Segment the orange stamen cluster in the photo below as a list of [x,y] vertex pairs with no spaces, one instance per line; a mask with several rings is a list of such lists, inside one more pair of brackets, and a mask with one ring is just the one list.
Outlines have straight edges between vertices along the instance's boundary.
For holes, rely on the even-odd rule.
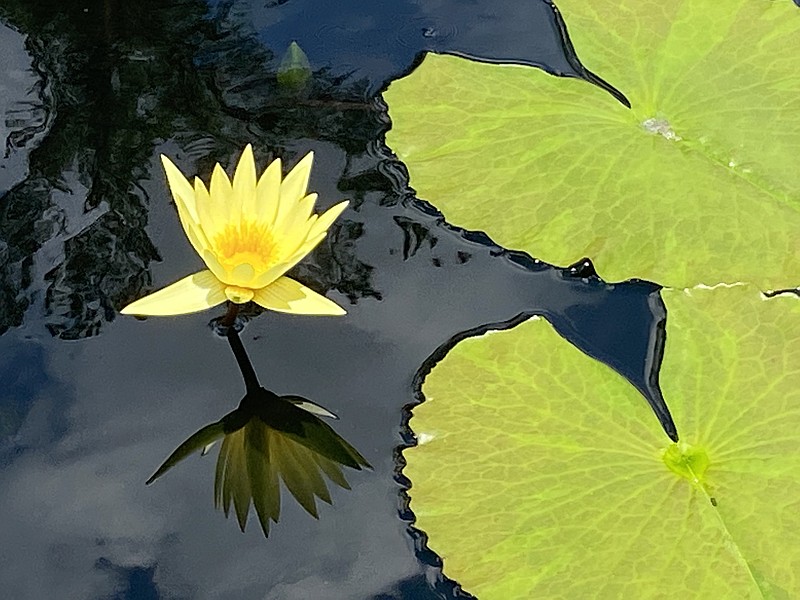
[[257,256],[265,263],[274,257],[276,245],[269,228],[266,224],[252,221],[244,221],[238,224],[229,223],[215,238],[214,244],[219,258],[227,262],[236,262],[236,258],[245,256],[249,258]]

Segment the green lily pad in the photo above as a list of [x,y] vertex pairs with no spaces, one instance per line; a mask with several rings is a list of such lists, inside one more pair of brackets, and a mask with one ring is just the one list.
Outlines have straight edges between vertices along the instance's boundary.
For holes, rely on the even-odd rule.
[[482,600],[546,598],[795,598],[800,594],[800,298],[786,295],[766,300],[751,286],[664,292],[669,314],[661,383],[683,439],[676,445],[665,436],[642,397],[619,375],[564,342],[545,320],[535,318],[515,328],[462,341],[430,372],[422,388],[427,401],[414,408],[410,425],[420,444],[405,451],[412,509],[419,527],[429,535],[429,547],[444,558],[444,573]]
[[643,278],[674,287],[742,281],[775,290],[800,284],[800,80],[800,10],[789,0],[721,0],[717,2],[620,0],[559,1],[574,44],[585,65],[625,93],[634,107],[628,110],[606,92],[582,80],[558,78],[526,66],[482,64],[451,56],[428,55],[413,73],[391,85],[385,94],[393,124],[386,141],[408,167],[412,188],[441,210],[451,224],[488,233],[499,245],[525,251],[545,261],[563,266],[590,255],[606,280]]

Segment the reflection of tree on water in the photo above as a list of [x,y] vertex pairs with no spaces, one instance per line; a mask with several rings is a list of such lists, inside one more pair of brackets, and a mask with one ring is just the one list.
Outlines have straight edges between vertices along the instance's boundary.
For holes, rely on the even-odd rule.
[[[113,319],[117,308],[141,294],[150,283],[149,264],[160,257],[144,229],[148,223],[147,196],[138,182],[150,178],[154,149],[161,140],[173,138],[190,153],[203,153],[199,166],[228,158],[246,141],[258,140],[258,146],[293,163],[293,152],[285,150],[287,140],[308,137],[348,145],[364,145],[364,104],[347,111],[315,101],[296,111],[290,97],[280,91],[275,74],[263,71],[270,54],[256,40],[224,21],[222,14],[209,18],[205,2],[91,2],[73,5],[56,2],[22,2],[5,2],[0,14],[29,37],[27,44],[49,92],[42,100],[49,115],[49,132],[30,154],[30,175],[1,198],[0,233],[4,261],[0,269],[0,331],[20,324],[32,304],[42,303],[46,326],[54,336],[76,338],[94,335],[105,321]],[[370,268],[354,258],[350,242],[361,233],[357,224],[343,222],[335,236],[344,241],[338,248],[326,241],[316,253],[325,266],[305,265],[300,278],[317,291],[339,289],[353,301],[365,295],[377,295],[370,287]],[[258,124],[240,104],[250,94],[273,99],[273,104],[260,111]],[[318,75],[309,93],[325,95],[336,83]]]
[[[181,159],[194,161],[194,172],[207,173],[215,162],[226,163],[246,143],[257,139],[262,163],[269,155],[283,155],[289,165],[308,147],[297,140],[314,140],[331,161],[344,163],[337,185],[356,206],[399,205],[385,214],[404,236],[402,257],[407,260],[434,244],[443,231],[441,215],[429,207],[428,215],[404,210],[401,204],[412,197],[404,168],[380,142],[389,122],[380,98],[364,101],[365,94],[341,89],[341,79],[318,69],[299,95],[280,86],[274,69],[278,62],[258,38],[253,25],[236,14],[236,3],[222,2],[212,15],[203,2],[163,3],[151,0],[135,4],[99,0],[74,8],[52,1],[31,3],[12,0],[0,10],[30,38],[29,48],[49,82],[50,133],[31,155],[30,176],[2,198],[0,254],[9,258],[0,270],[0,330],[20,323],[30,303],[43,303],[44,320],[54,335],[72,339],[93,334],[119,307],[143,295],[150,284],[149,263],[158,256],[143,227],[148,224],[147,197],[138,182],[154,175],[163,194],[153,204],[169,202],[161,173],[150,175],[155,145],[170,138],[183,150]],[[346,214],[311,257],[290,274],[316,291],[336,289],[352,300],[383,295],[374,289],[372,267],[358,260],[355,247],[366,226]],[[598,319],[594,312],[562,330],[569,339],[621,372],[648,395],[656,385],[650,356],[653,343],[648,331],[639,344],[616,344],[621,334],[585,335]],[[526,309],[547,315],[557,326],[565,301],[579,308],[591,304],[585,297],[604,294],[602,285],[577,287],[546,275],[539,278],[541,294]],[[470,247],[453,249],[452,265],[473,265]],[[439,255],[440,243],[429,264],[436,268],[447,266]],[[349,85],[360,88],[367,82],[348,78]],[[375,233],[382,225],[374,220],[367,224]],[[629,323],[615,313],[613,323]],[[469,281],[461,274],[452,273],[454,280]],[[659,317],[649,312],[647,326]]]
[[316,498],[331,504],[332,500],[324,476],[339,487],[351,489],[340,467],[344,466],[357,470],[371,467],[362,455],[319,417],[336,418],[332,413],[307,399],[291,395],[278,396],[260,385],[235,327],[225,327],[227,337],[245,379],[246,393],[238,408],[218,421],[200,429],[177,448],[147,482],[151,483],[189,455],[201,451],[204,455],[217,441],[222,440],[217,461],[214,488],[215,506],[222,509],[227,517],[233,507],[240,527],[244,532],[252,500],[264,534],[269,535],[269,521],[277,523],[280,515],[280,481],[307,512],[318,519]]
[[[31,305],[40,305],[49,332],[64,339],[94,335],[105,321],[113,319],[116,309],[138,296],[152,283],[148,266],[160,256],[144,229],[148,222],[148,196],[139,182],[162,174],[152,171],[154,149],[162,140],[173,139],[195,165],[195,172],[206,173],[215,162],[226,162],[244,143],[254,141],[268,159],[282,154],[289,165],[295,160],[294,140],[307,139],[333,144],[346,158],[338,188],[352,197],[354,208],[367,199],[390,205],[407,184],[380,167],[382,160],[375,148],[388,125],[381,101],[368,99],[392,75],[407,68],[412,57],[423,49],[460,52],[473,43],[479,56],[484,42],[463,30],[457,49],[451,40],[427,33],[431,22],[458,20],[446,7],[399,3],[383,16],[386,26],[400,25],[402,36],[411,35],[380,75],[368,69],[343,72],[328,58],[315,53],[310,65],[317,69],[302,91],[281,86],[275,71],[285,47],[267,48],[263,31],[257,31],[252,11],[281,11],[279,2],[272,9],[248,2],[204,2],[193,0],[167,3],[151,0],[135,3],[93,0],[77,5],[52,1],[8,0],[0,10],[0,14],[29,37],[27,45],[47,90],[42,100],[49,115],[47,136],[30,155],[30,175],[2,198],[0,266],[0,331],[20,324]],[[353,247],[362,230],[362,223],[342,221],[313,256],[298,268],[297,277],[316,291],[338,290],[354,302],[363,297],[381,297],[372,287],[372,268],[356,259]],[[398,49],[389,38],[386,47],[364,48],[364,64]],[[525,13],[530,18],[555,19],[551,6]],[[560,72],[575,75],[563,57],[547,56]],[[540,52],[535,40],[520,41],[518,51]],[[348,3],[353,14],[383,10]],[[509,19],[497,19],[493,31],[509,24]],[[152,202],[167,202],[166,192]],[[526,54],[522,62],[538,63]]]

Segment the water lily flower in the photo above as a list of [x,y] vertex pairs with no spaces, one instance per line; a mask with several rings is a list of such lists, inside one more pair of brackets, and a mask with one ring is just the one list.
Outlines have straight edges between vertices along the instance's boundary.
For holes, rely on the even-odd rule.
[[338,305],[284,274],[301,260],[324,239],[330,226],[348,205],[347,201],[336,204],[320,216],[312,212],[318,194],[306,192],[314,154],[310,152],[282,179],[281,159],[274,160],[258,179],[252,148],[248,143],[239,161],[232,182],[219,164],[214,167],[209,188],[196,176],[193,187],[175,165],[165,156],[161,158],[184,231],[207,268],[132,303],[122,310],[122,314],[145,315],[171,315],[191,313],[218,305],[228,300],[240,304],[253,300],[264,308],[281,312],[314,315],[341,315],[346,312]]

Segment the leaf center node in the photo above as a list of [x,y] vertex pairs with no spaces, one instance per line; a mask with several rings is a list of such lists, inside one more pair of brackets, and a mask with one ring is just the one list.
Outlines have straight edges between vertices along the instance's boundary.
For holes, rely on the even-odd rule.
[[662,455],[663,461],[670,470],[679,475],[698,485],[702,485],[704,475],[710,463],[708,455],[704,447],[694,446],[682,441],[677,443],[672,444],[665,449]]

